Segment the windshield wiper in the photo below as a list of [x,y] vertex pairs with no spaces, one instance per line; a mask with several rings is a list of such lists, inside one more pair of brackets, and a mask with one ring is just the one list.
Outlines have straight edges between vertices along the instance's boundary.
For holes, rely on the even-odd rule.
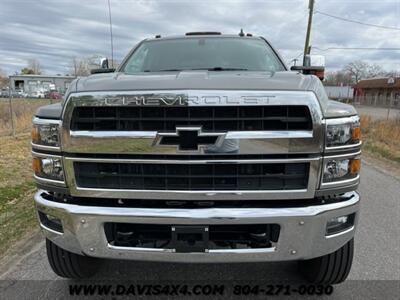
[[248,69],[244,68],[233,68],[227,67],[229,68],[219,67],[213,67],[211,68],[202,68],[184,69],[170,69],[152,70],[145,70],[142,72],[176,72],[185,71],[189,71],[194,70],[192,71],[198,70],[217,71],[248,71]]
[[248,69],[244,68],[235,68],[225,67],[227,68],[223,67],[213,67],[211,68],[205,68],[191,69],[194,70],[200,70],[217,71],[248,71]]
[[167,72],[180,71],[184,71],[181,69],[163,69],[161,70],[145,70],[142,72]]

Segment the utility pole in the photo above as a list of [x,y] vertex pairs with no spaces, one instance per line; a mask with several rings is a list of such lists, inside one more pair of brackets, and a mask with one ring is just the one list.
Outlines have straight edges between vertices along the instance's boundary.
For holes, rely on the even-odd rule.
[[305,44],[304,50],[303,65],[305,65],[306,57],[307,54],[310,54],[310,51],[311,49],[309,45],[310,41],[310,37],[312,24],[312,20],[314,8],[314,0],[309,0],[309,13],[307,30]]

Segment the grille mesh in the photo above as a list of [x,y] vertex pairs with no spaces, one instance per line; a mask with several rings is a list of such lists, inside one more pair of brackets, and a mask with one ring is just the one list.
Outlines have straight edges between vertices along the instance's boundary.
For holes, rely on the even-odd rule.
[[176,126],[202,126],[204,131],[246,131],[269,130],[312,130],[312,122],[310,112],[308,106],[241,106],[211,107],[125,107],[75,107],[71,122],[71,130],[105,131],[161,131],[170,132],[175,131]]
[[239,164],[177,164],[153,164],[131,163],[118,163],[74,162],[76,182],[79,187],[92,188],[128,189],[171,190],[279,190],[302,189],[307,188],[309,163],[293,163],[287,164],[283,163]]

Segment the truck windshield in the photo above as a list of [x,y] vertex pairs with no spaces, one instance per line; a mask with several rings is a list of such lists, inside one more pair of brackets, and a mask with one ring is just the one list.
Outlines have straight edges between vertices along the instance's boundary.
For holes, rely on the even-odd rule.
[[252,38],[220,37],[200,37],[196,38],[187,38],[156,40],[143,42],[131,55],[121,69],[121,71],[130,74],[144,72],[160,72],[190,70],[233,71],[237,70],[246,71],[265,71],[272,72],[285,70],[283,65],[269,45],[264,40]]

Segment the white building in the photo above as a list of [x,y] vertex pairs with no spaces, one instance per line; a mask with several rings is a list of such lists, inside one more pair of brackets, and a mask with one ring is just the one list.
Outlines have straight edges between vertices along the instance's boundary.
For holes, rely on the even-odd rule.
[[69,86],[72,81],[75,77],[73,76],[58,76],[36,75],[11,75],[10,78],[10,85],[13,92],[17,91],[21,91],[27,93],[28,95],[34,93],[38,91],[43,92],[50,91],[54,90],[64,94],[66,90]]

